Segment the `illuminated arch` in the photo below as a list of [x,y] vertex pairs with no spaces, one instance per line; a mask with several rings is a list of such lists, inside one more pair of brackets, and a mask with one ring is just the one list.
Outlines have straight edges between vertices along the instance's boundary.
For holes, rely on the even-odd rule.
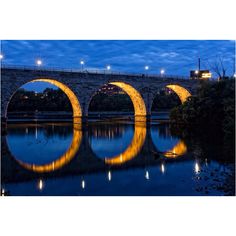
[[63,155],[56,160],[48,164],[38,165],[25,163],[16,159],[16,160],[20,165],[26,169],[30,170],[34,172],[40,173],[51,172],[61,168],[72,160],[77,152],[80,146],[81,141],[82,139],[82,135],[81,122],[77,122],[79,123],[74,123],[73,132],[73,138],[69,148],[68,149]]
[[[31,81],[27,82],[29,83],[34,82],[47,82],[56,86],[62,90],[67,96],[71,103],[73,111],[73,117],[82,117],[82,111],[78,100],[76,96],[72,90],[69,87],[62,83],[56,80],[52,79],[41,78],[39,79],[35,79]],[[10,99],[7,106],[8,107],[9,103],[11,99]],[[6,114],[7,112],[7,110],[9,109],[6,109]],[[13,93],[12,97],[14,95]],[[7,117],[7,114],[6,115]]]
[[118,155],[111,158],[107,158],[105,159],[105,163],[111,165],[121,165],[130,160],[134,158],[140,151],[144,143],[146,136],[146,120],[144,117],[141,121],[140,118],[137,120],[135,120],[135,124],[134,135],[132,140],[130,144],[126,150],[122,153]]
[[[134,88],[130,85],[126,83],[122,82],[109,82],[108,84],[114,85],[120,88],[125,92],[127,93],[131,100],[133,104],[134,110],[134,115],[137,116],[146,116],[146,107],[143,99],[140,93]],[[90,103],[92,99],[91,97],[90,101]]]
[[185,144],[181,139],[173,148],[165,152],[163,155],[168,158],[176,158],[183,155],[187,152],[187,148]]
[[171,85],[167,85],[166,87],[172,90],[177,94],[181,101],[181,103],[184,103],[187,99],[187,98],[191,96],[190,92],[188,90],[181,86],[177,85],[169,84]]

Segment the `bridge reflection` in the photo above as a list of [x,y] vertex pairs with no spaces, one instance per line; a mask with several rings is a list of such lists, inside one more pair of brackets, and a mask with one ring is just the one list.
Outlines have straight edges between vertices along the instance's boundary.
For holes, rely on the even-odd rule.
[[60,157],[56,160],[48,164],[39,165],[33,164],[29,164],[24,162],[17,159],[16,160],[20,165],[26,169],[36,172],[40,173],[51,172],[61,168],[71,161],[75,156],[75,155],[79,149],[81,143],[82,137],[81,120],[79,123],[78,117],[75,124],[74,122],[73,131],[73,138],[70,146],[66,152]]
[[[187,152],[187,148],[183,140],[177,139],[177,143],[170,142],[173,146],[161,152],[160,151],[153,141],[153,138],[149,131],[152,127],[147,126],[146,118],[140,117],[135,119],[135,123],[128,123],[134,130],[133,136],[130,142],[123,152],[107,158],[101,159],[95,151],[94,153],[86,137],[87,129],[85,126],[82,136],[82,125],[80,119],[74,120],[73,130],[68,131],[73,133],[71,144],[65,153],[55,160],[49,163],[43,164],[36,164],[36,161],[32,164],[27,161],[19,160],[18,156],[14,157],[14,162],[19,164],[18,166],[26,170],[30,170],[36,174],[55,172],[57,170],[61,170],[61,172],[56,172],[56,175],[60,175],[60,173],[79,173],[102,170],[106,171],[110,171],[110,168],[115,167],[121,168],[122,164],[126,167],[141,166],[151,165],[157,162],[162,162],[163,158],[172,159],[183,156]],[[121,135],[117,132],[117,128],[113,123],[114,135],[110,136],[109,132],[92,132],[93,136],[96,133],[98,140],[101,134],[101,136],[107,135],[114,140],[116,135]],[[45,131],[43,135],[47,135],[47,138],[53,138],[54,133],[47,134]],[[171,139],[171,135],[168,131],[164,135],[166,139]],[[160,153],[158,160],[153,154],[153,150]],[[19,172],[23,171],[22,177],[28,174],[21,169],[17,167]],[[22,135],[27,135],[24,128]],[[111,179],[111,172],[109,172],[108,179]],[[29,154],[31,153],[25,153],[30,157],[35,158]],[[121,125],[120,128],[124,133],[126,129],[123,130]],[[159,127],[160,130],[164,131],[163,127]],[[14,148],[12,145],[7,149]],[[120,141],[123,142],[122,137],[120,137]],[[116,147],[120,146],[117,142]],[[6,157],[10,160],[12,158]]]

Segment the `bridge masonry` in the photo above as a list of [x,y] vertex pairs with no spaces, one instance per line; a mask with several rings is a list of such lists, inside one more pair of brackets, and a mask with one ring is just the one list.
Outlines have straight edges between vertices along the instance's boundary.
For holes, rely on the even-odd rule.
[[160,89],[170,85],[178,85],[184,88],[194,95],[199,85],[199,81],[195,80],[177,78],[165,76],[166,77],[131,74],[122,74],[109,72],[99,73],[85,71],[83,72],[57,71],[38,69],[32,69],[2,68],[1,73],[1,116],[3,120],[7,118],[7,107],[12,97],[19,88],[25,84],[35,80],[46,79],[59,82],[64,86],[62,90],[67,91],[68,89],[72,91],[78,100],[80,105],[82,117],[87,117],[89,105],[92,98],[99,89],[104,85],[113,82],[121,82],[132,86],[141,96],[145,104],[147,116],[151,115],[151,107],[156,94]]

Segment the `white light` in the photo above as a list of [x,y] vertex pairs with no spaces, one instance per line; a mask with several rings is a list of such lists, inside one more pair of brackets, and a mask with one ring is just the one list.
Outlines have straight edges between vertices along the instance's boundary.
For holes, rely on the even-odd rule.
[[165,71],[163,68],[160,72],[162,76],[165,72]]
[[161,171],[164,175],[165,171],[165,167],[163,163],[161,165]]
[[83,179],[81,185],[84,190],[85,187],[85,181]]
[[108,174],[108,180],[111,181],[112,176],[111,175],[111,171],[109,171]]
[[38,183],[38,189],[41,191],[44,187],[44,183],[42,179],[40,179]]
[[196,174],[198,174],[200,171],[200,167],[197,161],[195,164],[195,168],[194,169]]
[[236,78],[236,72],[234,75],[234,78]]
[[148,181],[149,179],[149,172],[147,170],[145,173],[145,177]]
[[6,195],[5,194],[5,189],[3,187],[2,192],[2,196]]
[[195,70],[195,74],[198,74],[200,72],[197,70]]
[[1,61],[4,57],[3,54],[0,54],[0,59]]
[[85,63],[82,59],[80,62],[81,65],[84,65]]
[[106,68],[108,69],[106,70],[110,70],[111,68],[111,66],[109,64]]
[[40,66],[42,65],[42,60],[38,59],[36,62],[37,65]]
[[145,70],[149,70],[149,66],[145,66]]

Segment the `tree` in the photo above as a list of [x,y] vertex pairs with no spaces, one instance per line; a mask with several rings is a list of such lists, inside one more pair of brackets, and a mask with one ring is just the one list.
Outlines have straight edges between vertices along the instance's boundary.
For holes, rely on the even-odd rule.
[[209,62],[208,60],[208,64],[211,70],[213,71],[218,75],[219,79],[223,79],[226,78],[226,70],[227,70],[224,64],[224,59],[223,61],[222,57],[218,57],[213,63],[209,63]]

